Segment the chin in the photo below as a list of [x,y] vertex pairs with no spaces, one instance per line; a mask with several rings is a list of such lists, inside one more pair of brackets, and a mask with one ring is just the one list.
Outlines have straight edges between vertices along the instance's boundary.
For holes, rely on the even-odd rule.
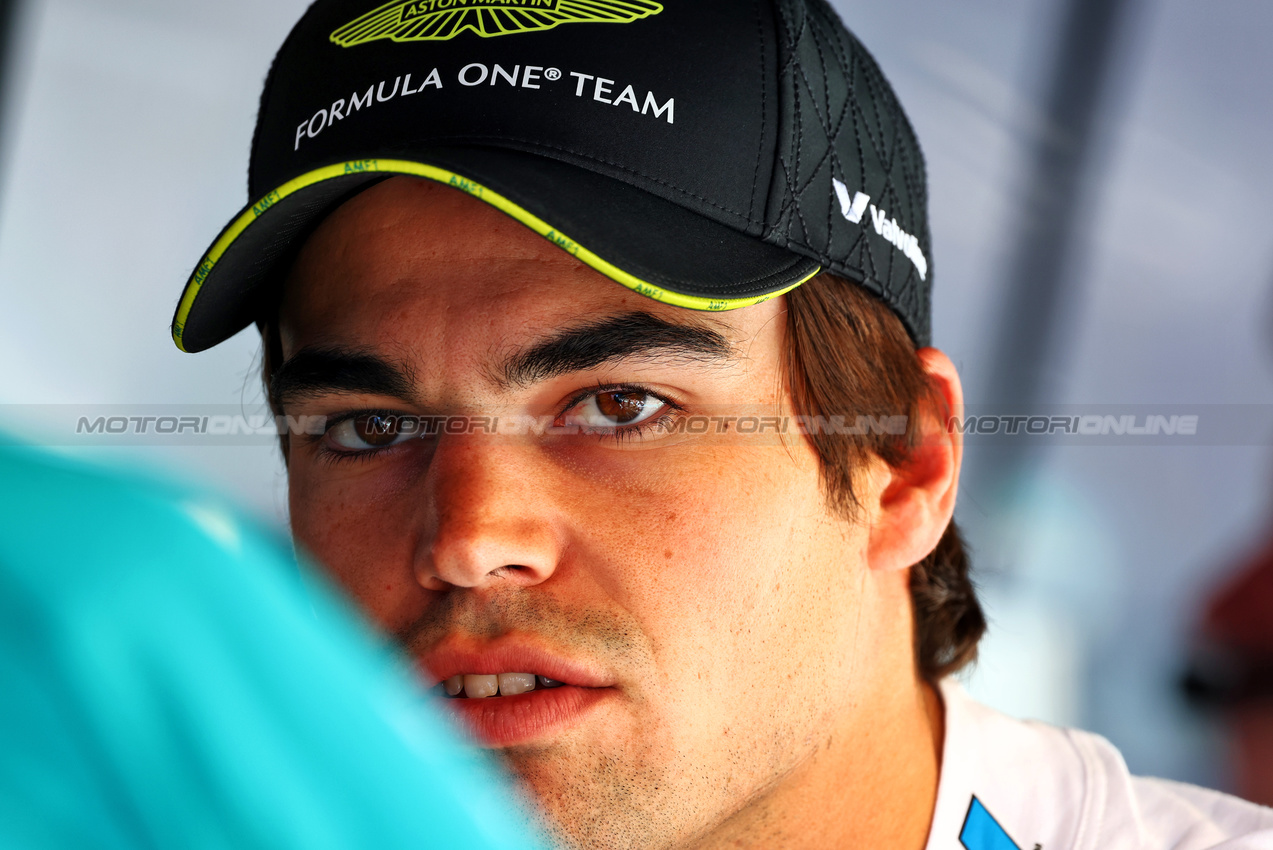
[[607,752],[572,741],[509,747],[497,751],[529,799],[538,825],[553,846],[569,850],[649,850],[682,846],[689,835],[685,824],[698,822],[699,812],[687,802],[696,795],[683,793],[665,757],[660,768],[648,751],[641,758],[629,759],[616,747]]

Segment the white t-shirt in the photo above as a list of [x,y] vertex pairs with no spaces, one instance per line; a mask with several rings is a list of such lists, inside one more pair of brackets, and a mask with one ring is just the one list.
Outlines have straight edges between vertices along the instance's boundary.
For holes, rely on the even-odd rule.
[[945,707],[945,738],[938,796],[927,850],[1188,850],[1273,850],[1273,810],[1221,793],[1171,781],[1131,776],[1119,752],[1108,741],[1094,734],[1009,718],[972,700],[957,682],[947,679],[941,686]]

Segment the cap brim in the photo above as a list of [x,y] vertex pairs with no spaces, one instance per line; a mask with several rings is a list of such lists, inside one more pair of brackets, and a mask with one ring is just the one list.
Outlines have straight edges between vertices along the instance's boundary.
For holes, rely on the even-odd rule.
[[753,305],[776,297],[813,277],[820,269],[817,262],[764,242],[618,180],[542,156],[503,149],[439,149],[418,160],[374,159],[334,164],[297,177],[244,210],[218,237],[187,283],[172,323],[173,339],[182,351],[198,352],[222,342],[256,320],[278,282],[279,265],[337,204],[379,180],[396,175],[416,176],[450,185],[508,214],[603,275],[654,300],[696,310],[725,311]]

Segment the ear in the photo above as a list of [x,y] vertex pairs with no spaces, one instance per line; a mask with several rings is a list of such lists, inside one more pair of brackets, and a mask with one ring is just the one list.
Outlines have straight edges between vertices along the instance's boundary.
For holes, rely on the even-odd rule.
[[948,426],[949,416],[962,414],[962,387],[955,367],[944,353],[934,348],[924,348],[916,352],[934,391],[932,401],[920,405],[915,444],[906,463],[894,468],[878,460],[872,470],[868,487],[872,520],[867,553],[870,567],[877,570],[902,570],[916,564],[933,551],[953,517],[963,446],[962,435]]

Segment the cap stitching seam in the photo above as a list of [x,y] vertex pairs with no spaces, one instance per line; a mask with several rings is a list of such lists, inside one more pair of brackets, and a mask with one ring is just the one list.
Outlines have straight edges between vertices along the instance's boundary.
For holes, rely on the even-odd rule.
[[[855,88],[852,82],[852,66],[841,35],[842,28],[837,28],[833,26],[830,33],[833,58],[839,63],[845,85],[845,96],[834,129],[829,135],[828,146],[833,172],[844,174],[843,164],[839,155],[837,144],[847,119],[853,124],[855,140],[860,151],[860,137],[857,132],[855,113],[851,105],[855,103]],[[835,202],[833,196],[827,195],[828,223],[828,252],[833,244],[835,214]],[[859,175],[858,187],[864,187],[865,181],[864,173]],[[862,171],[861,157],[859,157],[859,170]],[[830,105],[828,99],[828,116],[830,113]],[[820,58],[823,53],[819,47]],[[859,227],[858,236],[862,235]]]
[[[781,14],[785,37],[783,46],[787,55],[779,74],[780,81],[790,81],[792,97],[792,119],[787,139],[787,147],[788,155],[794,158],[795,167],[799,165],[799,134],[800,109],[798,93],[796,89],[794,68],[797,63],[797,52],[796,47],[799,37],[798,29],[804,24],[801,20],[797,22],[798,26],[794,30],[789,15]],[[793,164],[785,156],[779,156],[778,161],[780,166],[784,196],[778,218],[785,221],[784,229],[788,247],[790,246],[798,214],[795,208],[795,200],[789,171]],[[782,12],[788,12],[788,8],[784,6]]]
[[[828,145],[828,151],[820,159],[817,167],[813,169],[811,174],[815,175],[829,154],[832,141],[832,134],[829,126],[830,102],[829,96],[826,86],[826,60],[811,27],[810,29],[811,37],[814,47],[818,54],[823,80],[823,103],[826,108],[826,121],[818,106],[818,102],[814,88],[802,64],[800,68],[800,79],[803,83],[813,105],[813,111],[819,128],[827,139]],[[812,176],[802,186],[798,185],[795,190],[801,195],[816,178]]]
[[[808,243],[809,227],[799,203],[795,183],[798,178],[803,149],[802,136],[800,132],[802,115],[800,94],[795,69],[800,65],[797,59],[799,43],[803,38],[808,26],[807,13],[801,16],[798,31],[794,33],[790,48],[792,58],[790,62],[793,97],[792,145],[794,149],[794,161],[789,168],[784,164],[784,179],[789,197],[791,200],[789,209],[794,215],[794,220],[789,223],[787,230],[787,239],[792,240],[794,225],[798,221],[803,236],[802,243]],[[791,172],[795,174],[794,180]]]
[[[839,121],[835,122],[836,127],[832,127],[831,114],[831,100],[829,86],[827,82],[827,60],[815,31],[810,27],[811,38],[820,61],[823,83],[823,95],[826,114],[824,122],[823,116],[816,108],[816,99],[812,85],[801,67],[801,78],[815,104],[815,113],[819,127],[826,137],[827,149],[816,165],[810,172],[810,176],[804,184],[796,188],[797,195],[803,195],[815,181],[824,163],[830,158],[832,169],[837,164],[838,158],[835,149],[835,142],[839,132],[838,126],[843,124],[843,109]],[[834,208],[829,197],[825,206],[827,212],[827,226],[828,244],[831,239]]]
[[[757,190],[759,175],[767,132],[767,100],[768,80],[765,74],[764,38],[763,21],[759,2],[755,5],[756,13],[756,23],[760,58],[761,78],[761,131],[757,151],[747,217],[749,222],[755,222],[755,211]],[[761,221],[762,230],[765,224]]]
[[[796,176],[794,180],[788,175],[787,182],[792,196],[790,203],[798,207],[800,203],[799,199],[817,179],[817,175],[827,159],[831,159],[833,166],[839,161],[834,142],[842,128],[844,116],[847,111],[847,98],[838,120],[833,122],[831,118],[831,106],[829,89],[826,84],[827,74],[827,61],[821,45],[813,28],[806,23],[802,28],[801,38],[807,30],[819,57],[824,83],[824,100],[827,114],[824,122],[823,116],[817,109],[817,99],[813,86],[801,64],[799,76],[815,107],[814,111],[818,125],[826,137],[827,143],[827,150],[811,170],[809,179],[800,186],[799,181],[799,162],[796,168]],[[828,244],[831,236],[834,211],[833,205],[829,199],[826,205]],[[807,236],[808,227],[801,210],[797,209],[797,214],[801,219]]]
[[791,144],[794,154],[794,163],[782,162],[783,183],[786,189],[786,196],[782,208],[782,214],[792,213],[785,230],[789,248],[795,236],[794,231],[797,220],[803,235],[800,243],[808,249],[810,229],[800,202],[800,193],[797,187],[803,149],[802,135],[799,131],[802,125],[802,112],[800,102],[800,89],[797,76],[804,80],[807,89],[812,96],[812,86],[807,85],[808,81],[801,69],[798,75],[796,70],[801,67],[797,59],[798,45],[808,30],[808,18],[807,13],[801,16],[798,30],[788,42],[789,59],[785,73],[790,74],[793,96],[793,120],[791,134]]
[[[787,136],[785,148],[781,136],[781,115],[779,121],[779,136],[775,153],[775,172],[771,180],[771,200],[775,193],[781,191],[781,195],[778,200],[778,207],[773,216],[773,227],[769,234],[786,234],[782,237],[787,240],[783,247],[790,247],[790,201],[786,176],[786,162],[784,151],[789,150],[792,142],[792,135]],[[778,59],[775,71],[780,95],[785,89],[785,84],[795,59],[790,34],[790,20],[787,7],[779,2],[775,15],[775,25],[778,36],[777,42]]]

